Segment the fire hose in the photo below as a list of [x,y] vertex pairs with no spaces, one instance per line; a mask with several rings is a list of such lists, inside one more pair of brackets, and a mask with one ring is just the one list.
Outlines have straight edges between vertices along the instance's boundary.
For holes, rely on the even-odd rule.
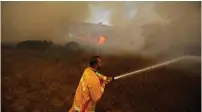
[[141,73],[144,72],[158,68],[162,67],[163,66],[168,65],[172,63],[174,63],[180,61],[184,59],[199,59],[202,57],[196,56],[184,56],[180,57],[167,61],[164,62],[159,64],[156,64],[152,66],[141,69],[131,72],[127,73],[114,77],[114,80],[116,80],[132,75],[136,75]]

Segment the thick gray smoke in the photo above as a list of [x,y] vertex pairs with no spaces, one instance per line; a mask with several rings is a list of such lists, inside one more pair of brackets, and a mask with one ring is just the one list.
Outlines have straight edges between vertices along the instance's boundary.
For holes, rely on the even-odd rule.
[[42,40],[46,39],[47,40],[52,40],[56,42],[64,41],[59,37],[53,33],[62,25],[72,21],[77,22],[81,22],[85,20],[88,16],[88,6],[87,2],[2,2],[2,41],[15,41],[13,42],[20,41],[29,39],[32,40],[38,40],[36,39]]
[[168,2],[162,3],[164,2],[159,2],[154,5],[154,10],[158,15],[162,17],[163,20],[167,21],[167,23],[163,22],[158,24],[159,23],[153,23],[147,24],[143,26],[143,34],[146,39],[145,38],[146,49],[150,51],[158,54],[163,52],[167,54],[169,58],[169,56],[176,56],[188,54],[200,55],[201,41],[200,42],[201,32],[201,15],[200,2]]
[[196,55],[200,55],[201,47],[201,18],[201,2],[134,2],[134,10],[136,10],[135,16],[131,20],[127,20],[119,17],[123,17],[124,13],[121,12],[113,17],[112,22],[123,27],[123,32],[125,33],[120,33],[116,36],[112,42],[112,44],[116,46],[114,50],[121,47],[125,51],[136,53],[142,53],[148,55],[163,55],[167,57],[181,56],[191,54]]
[[[106,45],[103,45],[103,53],[116,53],[123,54],[127,52],[132,53],[140,53],[148,55],[159,55],[163,54],[169,57],[172,56],[177,56],[187,54],[195,54],[200,55],[201,40],[201,2],[133,2],[2,2],[2,41],[19,41],[31,39],[51,40],[57,43],[65,42],[64,35],[54,31],[56,31],[70,22],[78,22],[83,23],[88,19],[92,22],[99,22],[99,19],[116,27],[107,41]],[[98,20],[90,18],[92,15],[92,11],[98,18]],[[105,10],[101,14],[100,10]],[[95,8],[99,6],[99,10]]]

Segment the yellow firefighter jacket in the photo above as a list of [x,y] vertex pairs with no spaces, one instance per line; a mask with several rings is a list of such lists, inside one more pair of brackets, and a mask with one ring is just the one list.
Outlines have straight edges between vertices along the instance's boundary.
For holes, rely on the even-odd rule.
[[87,68],[86,68],[80,80],[78,87],[77,87],[73,103],[72,107],[69,112],[93,112],[95,111],[95,107],[97,102],[101,97],[104,91],[105,87],[105,83],[103,83],[103,80],[107,80],[107,77],[102,75],[94,70],[90,67],[89,67]]

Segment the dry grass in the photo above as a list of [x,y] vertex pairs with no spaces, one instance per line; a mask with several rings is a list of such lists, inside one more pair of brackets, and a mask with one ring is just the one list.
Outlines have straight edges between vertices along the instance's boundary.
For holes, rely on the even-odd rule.
[[[67,53],[61,52],[57,50],[46,55],[42,55],[41,53],[34,51],[24,51],[13,49],[2,49],[2,111],[5,112],[66,112],[72,104],[73,97],[72,96],[77,86],[82,73],[88,62],[88,60],[93,54],[82,53],[82,55],[76,54],[72,55]],[[154,71],[145,73],[134,77],[129,77],[115,81],[107,87],[103,96],[97,106],[97,112],[108,112],[106,111],[115,112],[200,112],[200,64],[194,72],[190,71],[189,72],[180,70],[165,68],[165,67]],[[114,76],[153,64],[155,60],[144,57],[136,56],[103,56],[104,61],[103,72],[107,74],[107,76]]]

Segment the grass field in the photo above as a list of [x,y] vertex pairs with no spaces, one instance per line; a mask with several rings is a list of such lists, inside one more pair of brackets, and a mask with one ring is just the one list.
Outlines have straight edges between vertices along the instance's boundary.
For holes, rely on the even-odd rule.
[[[87,65],[90,57],[94,55],[93,53],[81,53],[83,54],[65,52],[61,50],[52,50],[45,54],[37,51],[30,50],[8,49],[2,49],[2,112],[67,112],[72,105],[73,97],[72,95],[75,91],[83,71]],[[106,89],[102,98],[98,103],[96,112],[200,112],[201,104],[201,65],[198,63],[191,67],[191,70],[183,69],[178,69],[171,67],[163,67],[159,69],[144,73],[140,75],[128,77],[112,82]],[[157,59],[135,55],[123,55],[119,56],[109,55],[102,55],[104,61],[104,65],[102,71],[108,76],[114,76],[148,66],[156,63]]]

